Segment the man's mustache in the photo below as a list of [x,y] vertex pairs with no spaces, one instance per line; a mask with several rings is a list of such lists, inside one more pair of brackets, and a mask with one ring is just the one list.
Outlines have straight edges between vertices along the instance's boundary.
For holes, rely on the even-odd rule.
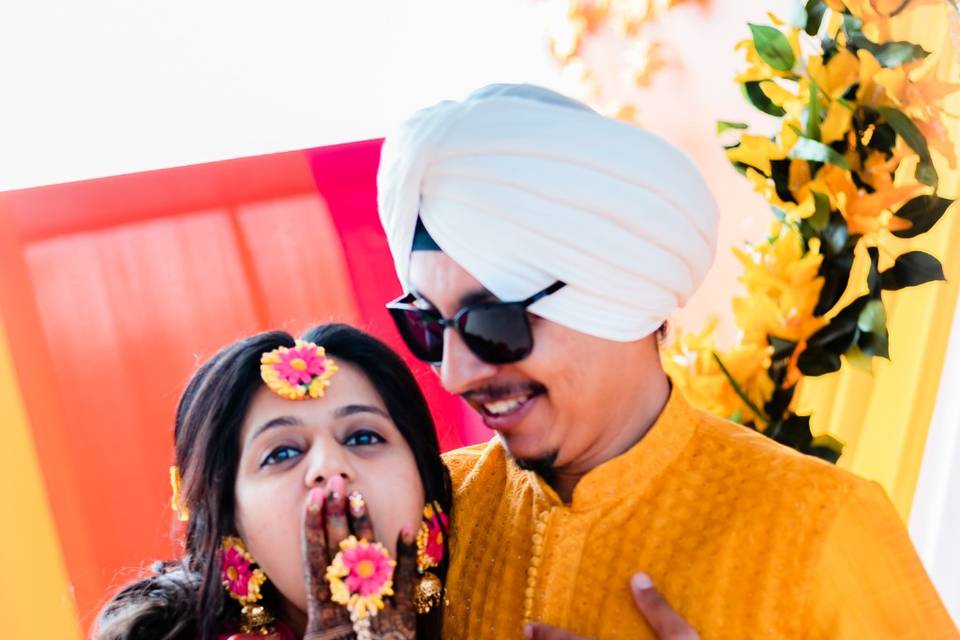
[[495,402],[504,399],[524,395],[531,396],[544,394],[547,390],[545,386],[539,383],[533,382],[519,384],[489,385],[479,388],[470,390],[460,395],[469,402],[482,403]]

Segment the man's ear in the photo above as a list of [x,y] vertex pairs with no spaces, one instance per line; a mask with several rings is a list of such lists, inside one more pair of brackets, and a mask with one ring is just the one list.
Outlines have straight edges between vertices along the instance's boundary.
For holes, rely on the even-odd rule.
[[669,329],[669,322],[665,320],[655,332],[656,337],[658,346],[662,346],[666,339],[668,335]]

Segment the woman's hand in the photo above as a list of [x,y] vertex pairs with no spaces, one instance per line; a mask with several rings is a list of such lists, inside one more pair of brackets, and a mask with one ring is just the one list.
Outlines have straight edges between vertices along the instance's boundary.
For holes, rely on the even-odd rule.
[[[357,494],[348,499],[343,493],[343,484],[333,479],[326,495],[317,487],[309,495],[304,521],[303,552],[307,590],[308,618],[304,640],[353,640],[355,636],[348,610],[343,606],[332,601],[328,582],[325,577],[327,567],[340,549],[340,543],[350,535],[371,542],[375,541],[372,523],[364,500]],[[410,528],[402,531],[397,540],[397,556],[393,579],[394,596],[385,600],[385,606],[372,621],[373,636],[385,640],[410,640],[416,637],[416,613],[412,602],[416,576],[416,550],[414,529]]]

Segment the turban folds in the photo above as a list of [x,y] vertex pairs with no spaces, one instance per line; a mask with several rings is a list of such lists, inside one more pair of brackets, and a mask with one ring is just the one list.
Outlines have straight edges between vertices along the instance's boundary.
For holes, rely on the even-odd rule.
[[636,127],[601,116],[584,105],[546,89],[528,85],[493,85],[477,91],[462,102],[444,102],[418,112],[384,142],[377,181],[379,210],[400,281],[409,290],[408,274],[413,237],[418,218],[441,249],[501,300],[521,300],[561,279],[569,285],[532,305],[529,311],[577,331],[620,342],[641,339],[654,331],[698,288],[714,258],[719,210],[698,170],[684,154],[657,136]]

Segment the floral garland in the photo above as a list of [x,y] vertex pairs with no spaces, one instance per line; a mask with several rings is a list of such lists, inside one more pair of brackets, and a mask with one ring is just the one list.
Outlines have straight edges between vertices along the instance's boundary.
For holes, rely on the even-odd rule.
[[[776,219],[768,239],[734,251],[745,269],[740,279],[747,293],[732,302],[739,333],[737,343],[727,351],[718,350],[713,337],[715,320],[699,333],[679,332],[663,353],[664,368],[695,405],[755,429],[794,449],[836,462],[843,444],[829,436],[812,437],[809,417],[795,414],[797,385],[804,376],[819,376],[840,370],[842,362],[870,371],[873,357],[889,358],[884,293],[945,278],[938,259],[921,251],[899,252],[896,238],[915,238],[933,227],[954,201],[937,195],[938,179],[931,148],[953,169],[957,160],[943,120],[943,99],[960,86],[936,79],[940,57],[913,43],[890,40],[890,19],[925,5],[939,5],[955,13],[957,7],[945,0],[809,0],[792,25],[771,17],[773,25],[749,25],[753,37],[738,44],[749,66],[735,78],[755,108],[780,120],[774,137],[748,133],[744,123],[718,122],[718,132],[737,132],[738,140],[725,148],[730,161],[770,203]],[[956,13],[951,14],[953,36],[956,31]]]

